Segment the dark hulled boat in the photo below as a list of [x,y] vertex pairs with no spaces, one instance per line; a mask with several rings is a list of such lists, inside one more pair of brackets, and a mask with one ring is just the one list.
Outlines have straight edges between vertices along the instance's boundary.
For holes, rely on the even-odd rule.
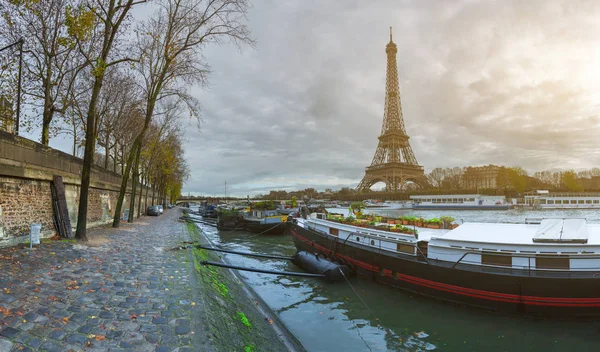
[[270,211],[258,210],[243,212],[228,210],[221,210],[218,212],[217,229],[224,231],[243,230],[257,234],[272,235],[283,235],[285,231],[285,220],[287,219],[287,215],[283,216],[276,211]]
[[464,224],[451,231],[422,230],[418,239],[414,236],[341,224],[326,220],[322,214],[312,214],[310,218],[290,220],[286,227],[298,250],[319,253],[339,262],[349,265],[355,274],[408,291],[446,301],[505,312],[570,317],[600,316],[600,225],[587,225],[583,219],[544,219],[541,224]]

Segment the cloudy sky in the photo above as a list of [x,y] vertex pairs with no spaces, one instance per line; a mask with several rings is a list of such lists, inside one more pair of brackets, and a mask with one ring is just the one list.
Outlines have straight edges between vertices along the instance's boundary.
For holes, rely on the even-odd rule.
[[375,152],[382,123],[385,83],[385,46],[389,39],[388,28],[393,25],[394,39],[398,46],[398,69],[405,124],[416,159],[426,168],[492,164],[521,166],[530,171],[563,168],[590,168],[599,164],[600,156],[600,13],[600,1],[398,1],[298,1],[256,0],[248,16],[249,26],[258,45],[241,51],[229,44],[207,48],[205,55],[213,70],[208,90],[193,90],[201,102],[203,122],[199,132],[194,122],[187,127],[186,155],[193,174],[183,191],[208,195],[222,195],[226,180],[230,194],[242,196],[278,189],[355,187],[361,179]]

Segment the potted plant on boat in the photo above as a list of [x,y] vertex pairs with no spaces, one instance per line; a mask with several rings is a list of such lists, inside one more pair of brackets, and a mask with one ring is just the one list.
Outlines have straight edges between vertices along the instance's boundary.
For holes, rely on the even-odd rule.
[[414,216],[409,216],[408,219],[408,225],[415,225],[417,218]]
[[351,204],[349,210],[357,216],[362,215],[362,211],[365,207],[365,205],[361,202],[354,202],[352,203]]
[[441,227],[441,222],[440,220],[436,218],[432,218],[427,221],[427,227],[429,228],[436,229],[440,229]]
[[391,225],[394,225],[396,222],[396,220],[392,218],[386,218],[386,222]]
[[419,227],[423,227],[423,225],[424,219],[422,218],[417,218],[415,221],[415,225]]
[[451,229],[452,227],[452,223],[455,219],[453,217],[447,216],[442,216],[441,218],[440,216],[440,221],[441,221],[444,229]]

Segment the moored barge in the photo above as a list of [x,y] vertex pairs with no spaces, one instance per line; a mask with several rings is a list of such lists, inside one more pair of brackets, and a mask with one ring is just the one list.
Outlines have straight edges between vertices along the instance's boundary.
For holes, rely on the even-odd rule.
[[286,227],[298,250],[320,254],[349,265],[355,274],[408,291],[450,302],[506,312],[577,318],[600,316],[600,225],[587,224],[585,219],[543,219],[540,224],[504,224],[466,223],[453,230],[421,230],[417,236],[348,225],[327,220],[324,214],[313,214],[308,217],[289,220]]

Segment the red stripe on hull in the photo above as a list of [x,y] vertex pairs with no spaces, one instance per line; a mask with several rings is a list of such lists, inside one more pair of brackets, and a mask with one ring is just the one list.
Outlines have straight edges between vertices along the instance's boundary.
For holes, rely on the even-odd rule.
[[[522,303],[529,305],[546,306],[569,307],[600,307],[600,298],[575,298],[528,296],[524,296],[480,290],[433,281],[404,274],[397,273],[396,277],[400,280],[416,285],[454,294],[476,298],[488,300],[518,304]],[[358,260],[335,252],[336,257],[341,258],[357,266],[373,272],[379,272],[379,267]],[[333,254],[333,252],[327,248],[317,244],[302,236],[292,229],[291,233],[293,236],[320,251],[327,254]],[[392,271],[388,269],[384,269],[385,276],[392,277]]]

